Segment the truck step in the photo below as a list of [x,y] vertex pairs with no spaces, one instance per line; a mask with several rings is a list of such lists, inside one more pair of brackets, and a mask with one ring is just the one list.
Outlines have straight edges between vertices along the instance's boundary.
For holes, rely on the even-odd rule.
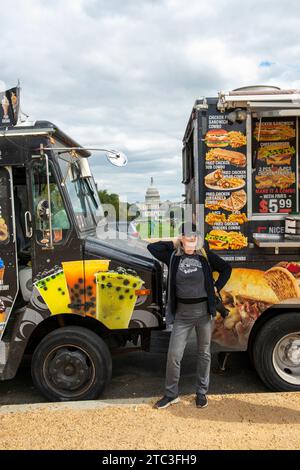
[[157,331],[153,330],[151,333],[150,344],[149,352],[156,353],[167,353],[170,339],[170,336],[171,332],[169,331]]

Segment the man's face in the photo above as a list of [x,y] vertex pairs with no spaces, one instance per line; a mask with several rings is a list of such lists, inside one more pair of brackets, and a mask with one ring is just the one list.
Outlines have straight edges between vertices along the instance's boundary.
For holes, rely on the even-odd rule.
[[183,247],[184,251],[188,253],[191,252],[193,252],[196,248],[197,243],[198,239],[196,235],[192,234],[188,234],[190,235],[183,235],[181,236],[181,240]]

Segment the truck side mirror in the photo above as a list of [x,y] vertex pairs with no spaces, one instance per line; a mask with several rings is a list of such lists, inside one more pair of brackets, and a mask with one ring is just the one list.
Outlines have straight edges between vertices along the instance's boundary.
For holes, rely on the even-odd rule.
[[111,150],[106,152],[106,156],[109,162],[115,166],[122,167],[122,166],[126,166],[128,161],[127,157],[123,152],[119,152]]

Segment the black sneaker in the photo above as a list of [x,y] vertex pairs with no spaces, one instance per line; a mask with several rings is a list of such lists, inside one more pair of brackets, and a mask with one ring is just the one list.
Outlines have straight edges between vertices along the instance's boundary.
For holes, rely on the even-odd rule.
[[171,405],[179,402],[180,400],[178,396],[176,397],[171,397],[165,396],[159,400],[154,406],[154,408],[161,409],[166,408]]
[[197,394],[196,397],[196,406],[199,408],[204,408],[208,406],[208,402],[207,398],[205,394]]

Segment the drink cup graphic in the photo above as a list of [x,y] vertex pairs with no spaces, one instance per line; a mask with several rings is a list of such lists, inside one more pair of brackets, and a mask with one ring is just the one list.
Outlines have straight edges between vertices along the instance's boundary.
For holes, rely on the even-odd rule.
[[9,235],[8,230],[8,228],[5,219],[2,217],[0,217],[0,242],[8,241],[7,240]]
[[83,261],[75,261],[63,262],[62,264],[65,275],[70,297],[70,308],[73,313],[77,313],[89,315],[95,317],[96,315],[96,284],[95,273],[109,270],[108,269],[110,260],[87,260]]
[[3,279],[5,270],[5,266],[3,261],[0,257],[0,284],[3,284]]
[[9,117],[8,113],[9,107],[9,102],[6,96],[7,95],[4,95],[1,102],[3,110],[3,117],[4,119],[8,119]]
[[123,329],[128,327],[137,298],[136,290],[140,289],[144,282],[140,277],[129,274],[121,274],[117,272],[109,271],[105,273],[100,272],[95,275],[97,284],[97,319],[110,329]]
[[15,93],[13,92],[11,92],[11,100],[13,108],[14,116],[16,119],[17,117],[18,103],[18,99]]
[[5,314],[6,310],[5,305],[2,299],[0,297],[0,323],[1,323],[5,322],[6,318],[6,312]]
[[47,305],[51,313],[51,314],[68,313],[72,312],[68,305],[70,304],[70,299],[65,277],[63,270],[58,270],[56,273],[50,274],[42,279],[36,282],[35,284],[44,301]]

